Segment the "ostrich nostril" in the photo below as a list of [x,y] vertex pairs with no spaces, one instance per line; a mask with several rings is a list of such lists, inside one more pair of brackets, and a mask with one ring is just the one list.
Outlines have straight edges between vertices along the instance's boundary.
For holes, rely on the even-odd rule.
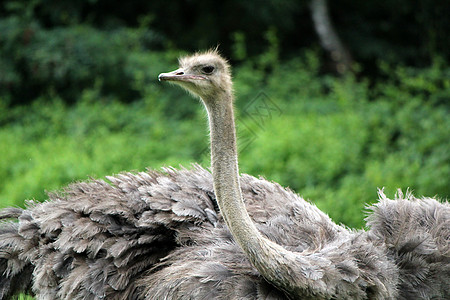
[[174,75],[184,75],[184,72],[178,72]]

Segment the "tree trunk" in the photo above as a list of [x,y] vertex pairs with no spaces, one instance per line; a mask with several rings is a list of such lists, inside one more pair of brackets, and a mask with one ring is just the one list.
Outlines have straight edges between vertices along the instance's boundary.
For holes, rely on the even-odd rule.
[[340,39],[335,30],[331,21],[326,0],[311,0],[310,7],[313,21],[315,29],[319,37],[322,47],[328,52],[329,52],[338,73],[343,74],[351,70],[352,66],[352,59],[350,54]]

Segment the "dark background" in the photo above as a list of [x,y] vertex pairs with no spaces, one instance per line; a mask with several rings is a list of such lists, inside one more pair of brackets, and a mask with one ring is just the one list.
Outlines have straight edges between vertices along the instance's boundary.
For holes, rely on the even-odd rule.
[[[304,48],[321,47],[312,22],[309,1],[288,0],[220,1],[177,1],[155,0],[150,1],[72,0],[65,1],[51,0],[4,0],[0,7],[0,97],[12,105],[28,103],[50,89],[59,94],[67,101],[76,101],[79,97],[78,91],[92,84],[95,78],[102,78],[105,89],[118,95],[124,101],[132,101],[140,97],[132,91],[129,75],[123,69],[127,49],[139,47],[143,51],[164,51],[170,49],[180,49],[189,52],[205,49],[219,45],[222,52],[235,64],[264,52],[268,31],[276,35],[281,61],[298,56]],[[448,63],[450,44],[450,3],[446,0],[367,0],[363,1],[335,0],[328,3],[330,15],[336,31],[354,59],[359,65],[359,74],[372,78],[379,76],[378,61],[420,67],[429,66],[437,56]],[[328,54],[323,50],[323,72],[333,71]],[[236,40],[245,42],[245,53],[236,53]]]

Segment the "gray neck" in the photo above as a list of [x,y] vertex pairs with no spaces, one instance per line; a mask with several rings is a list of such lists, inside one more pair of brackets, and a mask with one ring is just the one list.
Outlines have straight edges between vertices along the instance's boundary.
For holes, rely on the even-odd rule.
[[226,94],[216,98],[204,101],[208,113],[211,138],[211,158],[214,188],[219,207],[228,227],[237,243],[238,243],[252,263],[265,278],[276,286],[290,293],[295,292],[295,280],[291,266],[295,265],[295,254],[274,243],[261,235],[248,215],[241,193],[239,177],[235,125],[234,120],[232,95]]
[[213,176],[214,188],[219,207],[228,226],[231,232],[243,249],[247,251],[249,238],[253,240],[256,236],[260,236],[254,224],[251,220],[247,212],[242,198],[239,179],[235,125],[231,95],[225,95],[222,97],[227,97],[227,101],[211,101],[212,105],[207,106],[209,120],[211,139],[211,160]]

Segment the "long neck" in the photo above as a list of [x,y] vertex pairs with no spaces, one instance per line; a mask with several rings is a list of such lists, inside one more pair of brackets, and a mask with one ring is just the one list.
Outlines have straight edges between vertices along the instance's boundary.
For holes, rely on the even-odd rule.
[[214,188],[219,207],[228,227],[235,239],[252,263],[265,278],[279,288],[286,291],[291,295],[299,292],[296,283],[295,273],[291,267],[297,263],[295,254],[272,242],[261,235],[248,215],[242,196],[239,182],[236,137],[235,127],[231,94],[226,94],[216,99],[209,99],[205,102],[209,117],[211,140],[211,158]]
[[214,188],[219,207],[226,222],[231,232],[244,251],[248,252],[250,247],[254,247],[255,239],[261,238],[260,234],[251,220],[247,212],[242,198],[239,179],[235,125],[231,95],[224,94],[223,97],[230,98],[225,101],[210,101],[210,103],[218,103],[207,107],[210,125],[211,143],[211,161],[212,167]]

